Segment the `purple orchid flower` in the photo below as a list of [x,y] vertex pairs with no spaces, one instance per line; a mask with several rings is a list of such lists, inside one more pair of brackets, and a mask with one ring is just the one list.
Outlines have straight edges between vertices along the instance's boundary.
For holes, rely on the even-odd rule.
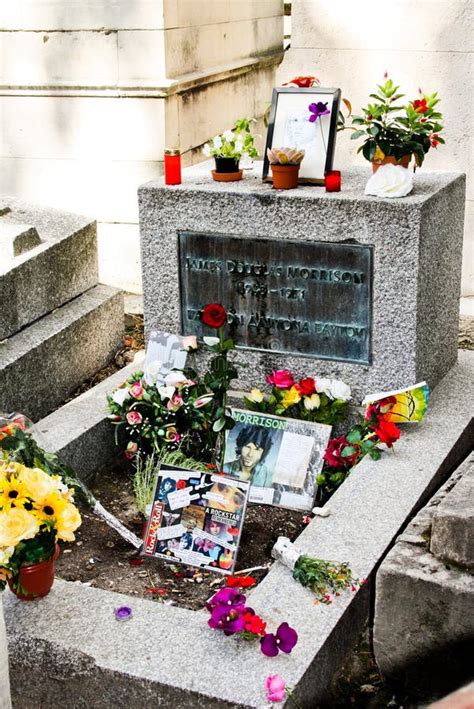
[[216,593],[206,604],[207,609],[211,612],[218,606],[223,606],[227,611],[231,607],[244,606],[246,601],[246,596],[243,594],[232,588],[223,588]]
[[244,605],[230,607],[222,604],[219,604],[212,610],[211,617],[208,622],[209,627],[223,631],[225,635],[230,635],[242,632],[245,626],[244,615],[246,609]]
[[265,635],[261,640],[261,649],[263,654],[270,657],[277,656],[280,650],[286,653],[291,653],[298,640],[298,636],[296,631],[287,624],[289,623],[283,622],[277,629],[276,634],[270,633]]
[[311,114],[309,117],[309,121],[314,123],[318,118],[318,117],[330,114],[330,110],[327,108],[328,102],[325,103],[321,102],[311,103],[308,107]]

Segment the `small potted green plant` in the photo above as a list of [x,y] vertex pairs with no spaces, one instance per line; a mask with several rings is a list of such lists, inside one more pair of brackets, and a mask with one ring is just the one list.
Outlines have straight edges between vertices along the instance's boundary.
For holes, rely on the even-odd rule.
[[214,156],[215,160],[215,168],[212,172],[213,179],[217,181],[232,181],[241,180],[243,172],[239,168],[240,159],[243,155],[247,155],[252,159],[258,157],[258,152],[254,145],[254,137],[251,132],[251,124],[256,119],[241,118],[236,121],[235,128],[226,130],[223,134],[215,136],[210,142],[204,145],[203,152],[206,157]]
[[298,183],[298,176],[300,166],[306,151],[288,147],[267,148],[267,156],[271,166],[272,172],[273,188],[278,189],[289,189],[297,187]]
[[372,164],[375,173],[379,166],[386,163],[397,164],[408,167],[413,154],[417,167],[421,166],[426,155],[431,148],[435,148],[445,142],[438,134],[443,130],[442,115],[436,108],[439,101],[437,93],[425,94],[420,90],[420,98],[411,101],[402,106],[399,101],[405,96],[385,73],[385,83],[377,86],[378,92],[369,95],[374,101],[362,109],[363,116],[354,116],[352,120],[353,132],[350,139],[366,138],[358,150]]

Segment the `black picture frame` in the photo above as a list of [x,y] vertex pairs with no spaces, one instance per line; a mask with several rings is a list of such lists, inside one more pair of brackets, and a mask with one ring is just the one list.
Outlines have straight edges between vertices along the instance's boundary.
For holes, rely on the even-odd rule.
[[[315,123],[309,122],[310,113],[308,108],[308,126],[320,127],[320,136],[315,131],[315,138],[310,140],[309,145],[314,142],[313,150],[318,151],[317,143],[322,141],[322,147],[326,149],[326,158],[322,161],[316,158],[312,166],[309,159],[316,154],[305,149],[306,153],[300,168],[299,184],[310,184],[323,185],[325,174],[332,170],[337,130],[337,123],[341,97],[341,90],[337,88],[313,87],[308,88],[290,87],[278,87],[273,89],[272,98],[272,103],[265,147],[262,181],[272,182],[267,154],[267,149],[273,147],[281,147],[304,148],[304,139],[308,140],[307,136],[300,136],[301,144],[282,145],[281,136],[288,132],[287,127],[282,128],[282,121],[287,121],[289,97],[295,95],[295,110],[298,114],[302,114],[302,106],[320,102],[327,103],[330,107],[330,115],[318,118]],[[325,145],[324,131],[327,138],[327,145]],[[274,138],[278,140],[278,145],[273,142]],[[324,120],[325,130],[321,125]],[[298,120],[304,120],[304,116]]]

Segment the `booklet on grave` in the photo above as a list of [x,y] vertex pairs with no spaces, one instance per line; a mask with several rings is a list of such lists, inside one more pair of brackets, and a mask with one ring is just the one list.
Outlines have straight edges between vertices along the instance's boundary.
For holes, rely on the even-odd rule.
[[362,405],[367,407],[372,404],[387,400],[387,410],[383,414],[385,420],[398,424],[417,422],[422,421],[426,413],[430,396],[430,391],[427,383],[424,381],[403,389],[375,393],[367,395],[362,402]]
[[184,337],[169,333],[157,330],[151,330],[146,350],[145,359],[143,368],[145,381],[149,384],[163,385],[165,377],[172,369],[183,369],[186,363],[187,353],[183,343]]
[[231,413],[236,425],[226,432],[226,440],[223,472],[251,483],[249,501],[307,511],[313,508],[317,487],[316,479],[323,467],[323,456],[328,444],[332,427],[328,425],[244,410],[231,408]]
[[226,574],[232,573],[235,567],[237,555],[250,486],[248,482],[213,473],[189,470],[163,464],[158,474],[142,552],[145,556],[159,558]]

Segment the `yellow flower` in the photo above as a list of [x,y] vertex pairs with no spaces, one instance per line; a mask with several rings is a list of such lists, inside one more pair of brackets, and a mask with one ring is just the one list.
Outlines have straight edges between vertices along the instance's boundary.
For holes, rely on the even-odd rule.
[[11,571],[7,569],[3,568],[0,568],[0,582],[5,582],[11,575]]
[[304,406],[306,410],[310,411],[319,408],[320,404],[320,396],[316,393],[315,393],[310,396],[305,397],[304,400]]
[[0,567],[5,565],[9,560],[15,550],[14,546],[9,546],[7,547],[0,547]]
[[0,547],[15,547],[20,541],[33,538],[39,530],[39,524],[35,517],[30,513],[23,509],[17,508],[13,508],[0,514]]
[[31,496],[35,500],[40,500],[58,489],[54,479],[39,468],[28,468],[24,467],[19,476],[19,479],[27,485]]
[[264,398],[264,395],[262,391],[261,391],[257,388],[253,388],[247,396],[247,400],[248,399],[253,402],[258,403],[262,402]]
[[12,474],[18,476],[26,468],[22,464],[10,461],[0,461],[0,478],[8,477]]
[[58,538],[64,541],[74,541],[75,539],[74,531],[81,525],[82,520],[78,510],[72,503],[66,503],[62,509],[56,521],[57,538]]
[[284,395],[282,399],[281,403],[284,408],[288,408],[293,405],[298,403],[302,399],[296,387],[292,385],[291,389],[287,390]]
[[23,507],[26,502],[29,502],[29,494],[27,486],[12,474],[11,477],[0,480],[0,509],[5,511],[15,507],[19,508]]
[[33,503],[34,513],[40,522],[52,523],[56,523],[60,515],[64,508],[68,503],[61,498],[59,494],[55,491]]

